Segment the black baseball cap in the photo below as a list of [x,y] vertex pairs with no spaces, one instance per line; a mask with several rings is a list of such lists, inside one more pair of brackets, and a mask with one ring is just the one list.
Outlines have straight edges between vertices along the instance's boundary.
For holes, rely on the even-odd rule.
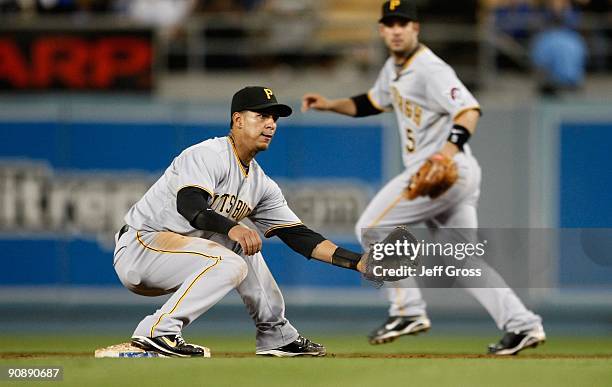
[[412,1],[406,0],[391,0],[385,2],[382,7],[382,15],[378,22],[383,23],[387,20],[393,18],[398,18],[405,19],[411,21],[417,21],[417,12],[416,5]]
[[233,95],[231,106],[231,113],[238,112],[246,110],[260,112],[268,112],[279,117],[287,117],[292,114],[292,108],[286,105],[278,103],[275,95],[272,89],[260,86],[249,86],[240,90]]

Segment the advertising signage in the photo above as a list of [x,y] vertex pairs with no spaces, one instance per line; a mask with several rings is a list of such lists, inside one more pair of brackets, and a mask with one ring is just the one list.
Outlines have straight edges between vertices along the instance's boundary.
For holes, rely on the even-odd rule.
[[74,30],[9,30],[1,29],[0,34],[0,91],[18,91],[33,92],[56,91],[74,91],[95,92],[99,91],[148,92],[153,88],[152,72],[153,64],[153,33],[149,30]]

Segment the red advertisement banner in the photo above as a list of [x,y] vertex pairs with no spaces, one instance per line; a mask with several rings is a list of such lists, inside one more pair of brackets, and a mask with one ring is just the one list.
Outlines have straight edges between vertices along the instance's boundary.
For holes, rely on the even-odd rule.
[[40,30],[32,31],[10,31],[2,30],[0,34],[0,90],[7,91],[102,91],[147,92],[152,89],[153,47],[152,32],[147,30],[103,31],[44,31]]

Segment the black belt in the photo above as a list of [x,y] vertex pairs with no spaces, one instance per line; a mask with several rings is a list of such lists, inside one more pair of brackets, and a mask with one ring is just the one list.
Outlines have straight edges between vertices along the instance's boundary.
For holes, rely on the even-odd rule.
[[117,240],[119,240],[122,236],[124,234],[129,230],[129,226],[128,225],[124,225],[119,231],[118,237]]

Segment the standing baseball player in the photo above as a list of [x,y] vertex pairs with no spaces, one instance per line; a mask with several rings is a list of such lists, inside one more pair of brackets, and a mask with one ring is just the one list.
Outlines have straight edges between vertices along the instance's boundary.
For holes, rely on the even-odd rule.
[[132,336],[133,345],[168,356],[183,357],[205,356],[207,349],[184,341],[181,335],[182,329],[208,310],[234,288],[238,291],[256,325],[256,354],[284,357],[309,355],[322,357],[326,352],[325,347],[301,336],[284,316],[285,307],[282,295],[260,252],[262,241],[257,231],[244,225],[243,220],[247,219],[266,237],[277,236],[292,249],[305,256],[346,268],[357,270],[361,255],[341,248],[305,226],[288,206],[278,185],[267,176],[254,158],[257,153],[268,149],[276,130],[278,117],[288,117],[292,112],[291,107],[278,103],[272,89],[261,87],[246,87],[233,96],[231,107],[231,128],[228,137],[213,138],[190,147],[177,156],[161,177],[129,211],[125,217],[126,224],[117,234],[114,255],[114,267],[122,284],[134,293],[147,296],[174,293],[156,312],[146,317],[139,323]]
[[[453,69],[418,40],[419,27],[416,8],[411,1],[390,0],[383,4],[379,27],[379,32],[390,53],[374,85],[367,93],[348,98],[330,100],[316,93],[305,94],[302,103],[303,112],[311,109],[333,112],[355,117],[362,117],[394,110],[401,139],[402,154],[405,170],[385,185],[375,196],[361,216],[356,226],[356,233],[364,247],[370,242],[361,239],[362,228],[385,227],[423,223],[433,230],[437,228],[464,228],[475,229],[477,225],[477,202],[480,191],[481,170],[467,143],[470,137],[475,131],[480,115],[480,105],[457,77]],[[482,304],[505,334],[499,342],[489,346],[488,353],[507,356],[546,341],[540,317],[527,309],[496,272],[489,279],[495,282],[495,287],[465,289]],[[370,344],[388,343],[401,336],[428,330],[432,324],[426,314],[426,306],[414,279],[408,279],[403,288],[388,289],[390,305],[388,321],[369,335]]]

